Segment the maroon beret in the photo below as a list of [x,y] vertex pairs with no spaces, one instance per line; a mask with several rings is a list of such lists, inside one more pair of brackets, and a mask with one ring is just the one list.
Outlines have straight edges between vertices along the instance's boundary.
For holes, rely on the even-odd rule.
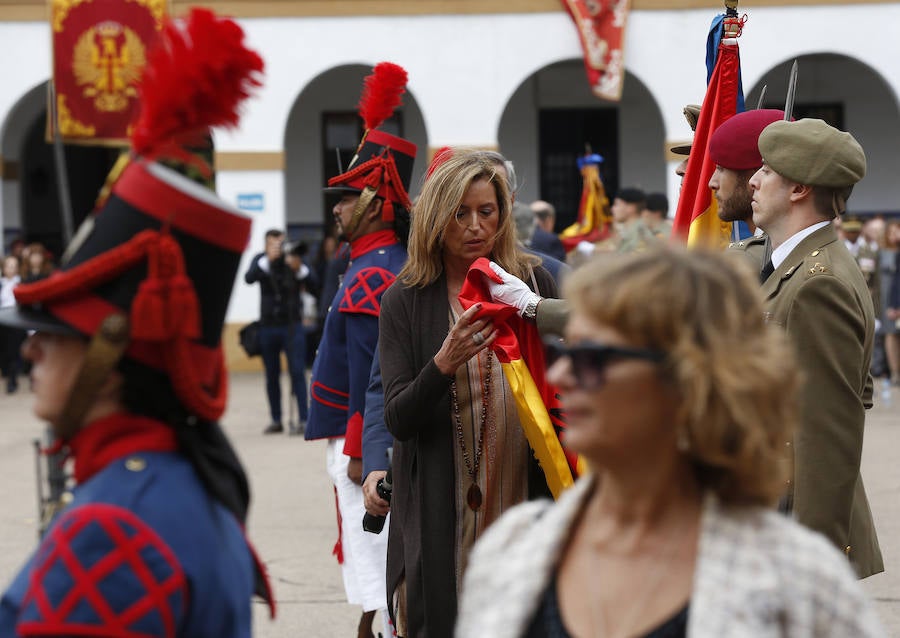
[[710,139],[709,148],[710,158],[718,165],[726,169],[737,170],[758,169],[763,163],[758,147],[758,139],[761,132],[771,123],[784,119],[784,111],[776,109],[757,109],[736,114],[727,120],[717,128]]

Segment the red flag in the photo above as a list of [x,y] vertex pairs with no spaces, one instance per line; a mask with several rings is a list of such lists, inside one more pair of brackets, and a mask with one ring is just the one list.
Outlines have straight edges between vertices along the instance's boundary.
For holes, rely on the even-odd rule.
[[573,249],[582,241],[595,242],[607,237],[611,226],[612,220],[609,214],[609,201],[600,175],[599,166],[603,159],[599,154],[590,154],[578,159],[578,165],[583,177],[583,188],[576,222],[562,231],[559,236],[567,252]]
[[727,244],[732,226],[718,219],[716,201],[708,184],[715,167],[708,154],[709,139],[717,127],[737,112],[740,79],[739,74],[740,67],[739,50],[736,39],[723,39],[719,45],[718,58],[702,105],[689,159],[673,224],[673,236],[687,241],[689,246],[699,246],[720,247]]
[[621,97],[624,73],[624,33],[630,6],[630,0],[615,0],[611,2],[598,2],[594,0],[563,0],[564,5],[575,23],[584,53],[584,61],[589,83],[592,91],[597,97],[612,101],[619,101]]
[[482,303],[482,309],[477,316],[490,318],[499,332],[492,348],[499,361],[516,402],[519,419],[527,440],[542,468],[549,488],[555,498],[571,484],[583,466],[577,456],[563,449],[559,436],[565,426],[557,389],[546,381],[543,347],[535,325],[519,317],[513,307],[491,301],[491,296],[484,276],[496,281],[500,278],[492,271],[486,258],[481,258],[472,263],[458,298],[463,307],[467,309],[476,303]]
[[[66,0],[52,0],[51,5],[51,22],[53,42],[53,81],[55,87],[59,132],[67,142],[94,144],[127,143],[129,126],[138,110],[138,95],[137,84],[146,63],[148,51],[158,39],[166,14],[166,3],[135,2],[131,0],[83,0],[77,3]],[[55,125],[51,120],[48,131]]]

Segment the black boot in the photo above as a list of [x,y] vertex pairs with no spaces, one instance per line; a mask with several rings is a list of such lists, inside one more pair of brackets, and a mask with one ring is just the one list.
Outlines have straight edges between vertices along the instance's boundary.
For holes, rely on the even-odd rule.
[[279,422],[273,422],[268,426],[264,429],[263,434],[271,434],[282,433],[284,430],[283,425]]

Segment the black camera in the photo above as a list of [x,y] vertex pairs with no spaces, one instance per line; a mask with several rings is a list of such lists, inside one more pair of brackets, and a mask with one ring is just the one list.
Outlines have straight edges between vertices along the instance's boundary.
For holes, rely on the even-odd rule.
[[286,240],[282,242],[282,254],[303,257],[308,253],[308,247],[305,242],[299,241]]
[[[364,531],[379,534],[382,530],[387,516],[375,516],[365,512],[362,523]],[[376,485],[376,491],[381,498],[390,503],[392,494],[392,470],[388,469],[386,474],[383,478],[379,479]]]

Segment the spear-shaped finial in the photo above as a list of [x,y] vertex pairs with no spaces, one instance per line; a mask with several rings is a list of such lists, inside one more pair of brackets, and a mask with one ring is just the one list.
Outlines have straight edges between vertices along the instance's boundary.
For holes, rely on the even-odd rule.
[[789,122],[792,118],[792,115],[796,92],[796,88],[798,76],[798,62],[795,58],[791,68],[784,109],[785,115],[784,119]]
[[761,90],[756,109],[758,109],[757,110],[762,108],[764,103],[764,99],[767,91],[767,85],[764,85]]

